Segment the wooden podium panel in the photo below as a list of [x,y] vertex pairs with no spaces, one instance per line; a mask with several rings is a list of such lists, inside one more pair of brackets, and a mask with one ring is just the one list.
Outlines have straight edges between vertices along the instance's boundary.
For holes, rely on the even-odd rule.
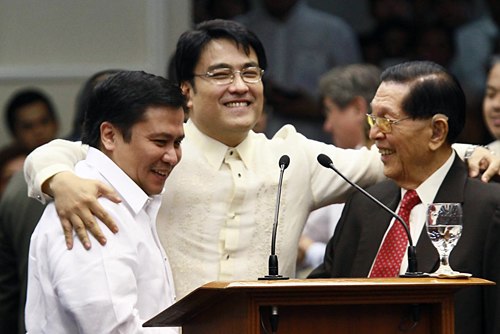
[[458,289],[480,285],[493,285],[493,282],[476,278],[462,279],[402,278],[384,279],[366,278],[364,279],[312,279],[304,280],[211,282],[195,290],[144,324],[148,327],[165,326],[182,326],[184,334],[201,333],[205,334],[216,333],[265,334],[262,325],[271,333],[268,320],[273,306],[278,308],[279,320],[278,333],[292,334],[297,333],[341,333],[357,334],[372,333],[401,333],[413,324],[410,317],[418,315],[418,324],[409,332],[417,334],[454,333],[454,314],[453,295]]

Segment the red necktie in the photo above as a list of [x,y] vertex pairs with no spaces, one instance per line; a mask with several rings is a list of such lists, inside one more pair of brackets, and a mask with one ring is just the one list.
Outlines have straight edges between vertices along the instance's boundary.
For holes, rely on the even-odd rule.
[[[408,238],[403,226],[398,222],[395,221],[386,236],[381,247],[380,248],[371,272],[370,277],[397,277],[399,274],[401,263],[408,244]],[[408,190],[403,197],[398,214],[409,226],[409,219],[410,213],[414,206],[421,202],[415,190]]]

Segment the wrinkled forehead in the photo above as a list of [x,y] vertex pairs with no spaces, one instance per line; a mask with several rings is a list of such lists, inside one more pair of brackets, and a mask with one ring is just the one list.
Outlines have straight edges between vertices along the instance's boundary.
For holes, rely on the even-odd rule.
[[370,103],[373,113],[378,114],[394,113],[398,113],[402,112],[401,108],[402,102],[409,92],[410,88],[407,84],[400,83],[394,82],[382,82],[379,86],[374,97]]

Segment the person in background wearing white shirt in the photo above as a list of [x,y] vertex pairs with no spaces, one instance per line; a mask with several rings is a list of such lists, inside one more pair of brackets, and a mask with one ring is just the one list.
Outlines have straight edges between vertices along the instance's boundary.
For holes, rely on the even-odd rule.
[[[366,120],[366,115],[371,112],[370,103],[379,85],[381,72],[379,68],[370,64],[354,64],[343,66],[335,67],[323,75],[320,79],[319,85],[326,117],[323,127],[324,131],[331,134],[333,143],[338,147],[346,149],[358,149],[364,147],[370,147],[372,143],[368,136],[369,126]],[[315,210],[309,216],[299,243],[298,262],[298,276],[303,276],[322,263],[327,242],[332,236],[344,205],[337,203]]]
[[82,142],[90,146],[86,159],[79,162],[75,168],[76,174],[82,177],[98,180],[113,188],[122,199],[121,203],[116,203],[104,198],[98,200],[121,230],[116,235],[106,229],[107,247],[86,250],[82,245],[76,245],[72,251],[67,250],[54,203],[47,206],[32,236],[29,254],[26,323],[28,333],[178,333],[178,329],[141,328],[143,323],[173,303],[175,298],[172,274],[168,260],[159,240],[156,229],[156,218],[161,202],[161,195],[166,179],[181,158],[180,143],[184,136],[183,128],[185,99],[179,87],[163,78],[139,71],[121,71],[96,86],[91,94],[84,122]]
[[[219,280],[250,280],[267,274],[279,171],[278,161],[286,153],[291,161],[284,175],[276,250],[279,257],[279,274],[294,277],[298,242],[309,212],[325,205],[344,201],[352,189],[346,182],[316,162],[319,153],[328,154],[340,169],[353,181],[365,186],[384,179],[378,149],[347,150],[308,139],[296,131],[292,125],[286,125],[270,139],[252,130],[262,114],[264,100],[262,78],[267,65],[264,49],[259,39],[242,25],[233,21],[213,20],[201,23],[193,30],[183,33],[179,39],[175,55],[176,77],[188,101],[189,118],[184,128],[186,136],[183,146],[183,159],[167,180],[157,224],[159,236],[171,262],[177,295],[181,297],[207,282]],[[46,199],[41,191],[54,196],[63,224],[69,248],[73,245],[72,223],[86,248],[91,246],[84,226],[103,244],[107,241],[95,220],[94,214],[116,232],[113,220],[94,198],[102,195],[114,199],[113,191],[99,182],[77,179],[71,171],[73,164],[87,156],[87,146],[77,142],[56,141],[32,153],[25,164],[31,196]],[[471,173],[478,174],[480,161],[489,162],[488,170],[483,174],[483,181],[499,172],[500,159],[491,155],[485,148],[477,148],[469,161]],[[469,145],[462,145],[460,151],[464,152]]]

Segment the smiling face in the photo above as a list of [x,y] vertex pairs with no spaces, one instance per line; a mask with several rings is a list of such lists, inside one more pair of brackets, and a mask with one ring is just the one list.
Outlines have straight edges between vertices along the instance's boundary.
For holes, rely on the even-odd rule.
[[[188,106],[190,110],[190,118],[200,131],[213,138],[229,146],[235,146],[242,142],[257,122],[263,110],[263,86],[262,81],[255,83],[245,83],[239,74],[235,74],[234,80],[231,84],[219,85],[213,82],[209,78],[194,76],[194,86],[188,82],[183,83],[182,88],[188,99]],[[252,48],[248,55],[232,41],[225,39],[214,39],[205,46],[201,53],[200,58],[194,70],[194,74],[203,74],[214,69],[223,67],[238,71],[246,67],[259,66],[257,56]]]
[[[435,153],[437,149],[441,149],[446,137],[441,134],[438,143],[433,137],[433,121],[414,119],[410,118],[392,125],[392,131],[386,134],[381,132],[378,126],[374,125],[370,131],[370,138],[374,141],[381,154],[381,159],[384,165],[384,174],[406,189],[414,189],[430,176],[443,162],[441,156],[437,159]],[[403,119],[409,116],[401,108],[402,101],[410,91],[410,85],[387,82],[383,82],[379,87],[371,104],[373,115],[393,120]]]
[[496,139],[500,139],[500,62],[499,64],[494,65],[490,71],[487,82],[487,86],[486,91],[483,102],[483,114],[485,122],[490,132]]
[[120,131],[109,122],[101,123],[101,136],[103,151],[148,195],[160,194],[162,190],[167,177],[181,158],[181,150],[180,143],[184,136],[183,125],[184,113],[182,108],[160,106],[158,107],[149,107],[144,114],[144,119],[132,126],[130,140],[126,143]]

